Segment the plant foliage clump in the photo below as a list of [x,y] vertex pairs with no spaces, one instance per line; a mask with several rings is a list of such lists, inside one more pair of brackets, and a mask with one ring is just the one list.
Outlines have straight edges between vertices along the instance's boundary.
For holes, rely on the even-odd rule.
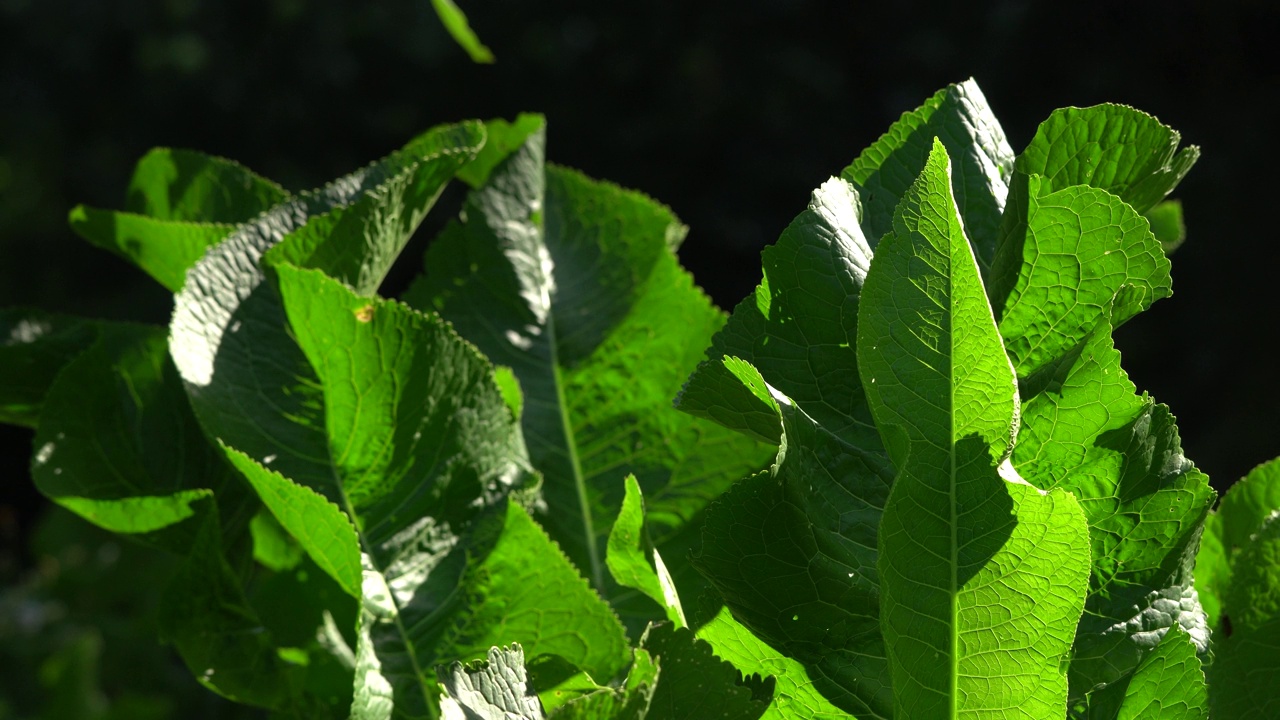
[[[294,194],[227,159],[160,148],[139,161],[122,211],[74,208],[71,227],[93,244],[127,258],[175,294],[168,328],[91,320],[20,308],[0,313],[0,420],[36,428],[32,472],[38,489],[72,514],[169,557],[151,565],[155,626],[202,685],[225,698],[284,717],[419,718],[1011,718],[1265,718],[1280,712],[1280,534],[1280,463],[1263,464],[1215,505],[1208,479],[1182,453],[1173,415],[1128,380],[1111,332],[1171,292],[1169,255],[1183,239],[1181,205],[1166,199],[1199,155],[1153,117],[1119,104],[1055,111],[1021,152],[1013,151],[974,81],[943,88],[815,191],[809,204],[764,253],[762,283],[727,316],[711,304],[675,258],[686,228],[653,199],[545,162],[545,121],[537,116],[435,127],[382,160],[317,189]],[[450,180],[469,186],[462,209],[427,250],[421,276],[399,300],[378,296],[386,274]],[[83,659],[84,718],[131,712],[94,683],[95,644],[81,640],[54,652]]]

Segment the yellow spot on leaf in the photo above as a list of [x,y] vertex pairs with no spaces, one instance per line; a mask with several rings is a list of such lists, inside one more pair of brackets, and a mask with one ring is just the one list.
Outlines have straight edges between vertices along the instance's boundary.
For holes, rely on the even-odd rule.
[[362,307],[355,311],[355,316],[358,321],[364,323],[371,322],[374,312],[374,307],[370,304]]

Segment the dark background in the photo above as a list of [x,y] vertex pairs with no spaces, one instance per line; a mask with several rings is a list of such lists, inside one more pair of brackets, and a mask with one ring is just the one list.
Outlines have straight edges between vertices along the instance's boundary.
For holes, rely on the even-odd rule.
[[[78,241],[65,226],[66,213],[75,203],[119,208],[134,161],[153,145],[189,147],[231,157],[295,190],[314,186],[378,158],[434,123],[534,110],[548,114],[551,159],[650,194],[671,206],[692,229],[681,258],[721,307],[731,308],[759,281],[759,253],[805,205],[810,190],[838,171],[895,119],[947,83],[976,76],[1017,151],[1055,107],[1120,101],[1153,113],[1203,149],[1203,157],[1176,194],[1184,200],[1190,239],[1173,257],[1175,295],[1120,330],[1118,342],[1133,380],[1177,414],[1186,452],[1222,489],[1256,464],[1280,453],[1280,381],[1274,350],[1264,347],[1280,326],[1275,223],[1277,74],[1268,61],[1279,24],[1273,2],[1120,3],[1007,1],[990,3],[756,1],[615,3],[517,0],[460,0],[477,31],[499,58],[494,66],[474,66],[443,32],[427,0],[0,0],[0,305],[28,304],[99,317],[167,323],[172,298],[125,262]],[[4,427],[0,436],[0,539],[11,553],[39,502],[26,474],[31,432]],[[409,251],[389,291],[403,287],[438,219],[452,213],[459,194],[452,190]]]

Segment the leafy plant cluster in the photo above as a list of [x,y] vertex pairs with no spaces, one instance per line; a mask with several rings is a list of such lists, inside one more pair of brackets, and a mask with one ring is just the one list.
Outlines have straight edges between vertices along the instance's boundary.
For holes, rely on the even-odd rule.
[[[1224,497],[1216,513],[1207,477],[1182,455],[1173,416],[1127,379],[1111,331],[1171,292],[1168,254],[1183,239],[1181,205],[1166,199],[1199,155],[1154,118],[1118,104],[1055,111],[1021,153],[1013,152],[975,82],[943,88],[822,186],[764,256],[762,284],[726,318],[675,259],[686,230],[668,209],[644,196],[544,162],[545,122],[538,116],[435,127],[384,159],[313,191],[294,194],[224,158],[158,148],[138,162],[122,211],[76,207],[70,224],[87,241],[127,258],[175,294],[167,329],[13,309],[0,314],[0,420],[36,428],[31,473],[43,494],[96,526],[167,553],[165,585],[154,589],[156,626],[201,684],[226,698],[287,717],[416,718],[1205,718],[1272,718],[1280,708],[1280,462],[1261,466]],[[459,214],[427,249],[421,276],[398,301],[377,295],[387,271],[452,178],[471,187]]]

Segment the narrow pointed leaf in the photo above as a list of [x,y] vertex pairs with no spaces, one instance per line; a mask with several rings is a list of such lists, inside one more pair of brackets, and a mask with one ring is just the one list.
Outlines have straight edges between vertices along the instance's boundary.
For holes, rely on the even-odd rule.
[[645,511],[642,493],[634,475],[628,475],[625,481],[625,494],[621,510],[611,529],[607,546],[607,565],[611,575],[618,584],[640,591],[664,609],[669,620],[677,627],[688,626],[674,583],[660,555],[653,546],[645,521]]
[[991,263],[1014,164],[1014,153],[977,83],[971,79],[942,89],[915,111],[906,113],[878,140],[863,152],[842,173],[842,177],[854,184],[862,196],[865,210],[863,225],[872,247],[891,230],[895,207],[924,167],[935,138],[940,138],[957,168],[953,178],[953,195],[980,264],[985,268]]
[[1062,491],[1043,494],[1000,465],[1015,436],[1018,401],[1015,375],[1006,357],[979,275],[979,269],[951,194],[951,167],[941,141],[935,141],[928,163],[895,212],[893,233],[881,240],[864,288],[859,320],[859,362],[873,413],[898,472],[880,526],[881,621],[892,673],[895,713],[904,717],[1049,717],[1065,713],[1067,690],[1065,662],[1083,605],[1089,569],[1088,534],[1084,516],[1073,497]]
[[126,212],[148,216],[158,220],[197,223],[233,224],[246,222],[289,198],[290,194],[277,184],[228,159],[184,149],[153,148],[136,164],[128,189],[125,207]]
[[1087,185],[1116,194],[1140,214],[1149,210],[1174,189],[1199,157],[1199,147],[1190,146],[1178,151],[1181,135],[1152,116],[1127,106],[1112,104],[1103,104],[1086,108],[1065,108],[1057,110],[1041,124],[1029,145],[1018,157],[1015,169],[1026,174],[1037,174],[1047,178],[1049,193],[1077,185]]
[[471,28],[465,14],[452,0],[431,0],[436,13],[450,35],[468,54],[474,63],[483,64],[490,64],[496,61],[491,50],[481,42],[476,34]]
[[659,548],[686,529],[702,508],[730,482],[763,460],[764,451],[747,440],[672,410],[670,402],[723,318],[678,264],[674,251],[685,231],[667,209],[641,195],[543,164],[544,131],[530,132],[524,144],[492,170],[484,186],[467,197],[463,222],[451,224],[427,251],[424,274],[405,298],[413,306],[438,312],[494,362],[513,368],[524,395],[522,423],[535,467],[542,472],[549,511],[540,521],[597,588],[606,588],[604,545],[622,499],[621,478],[634,472],[647,498],[650,527]]

